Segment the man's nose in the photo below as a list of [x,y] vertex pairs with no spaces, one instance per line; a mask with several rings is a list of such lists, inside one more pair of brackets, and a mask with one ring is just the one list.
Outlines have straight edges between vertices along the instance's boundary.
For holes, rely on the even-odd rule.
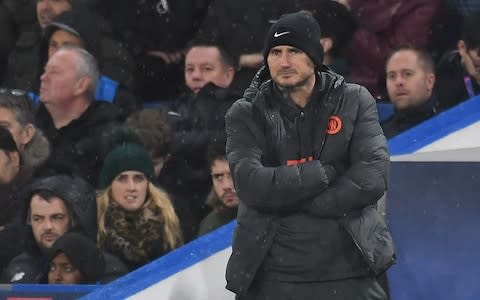
[[233,190],[234,187],[233,182],[230,176],[224,176],[224,177],[221,183],[223,189],[226,190]]
[[198,69],[194,69],[192,72],[192,77],[193,79],[197,79],[197,80],[202,78],[202,72]]
[[280,65],[283,67],[289,67],[290,65],[290,59],[288,53],[284,53],[280,55]]
[[51,229],[53,228],[53,224],[51,220],[50,219],[46,219],[43,223],[44,228],[47,229]]

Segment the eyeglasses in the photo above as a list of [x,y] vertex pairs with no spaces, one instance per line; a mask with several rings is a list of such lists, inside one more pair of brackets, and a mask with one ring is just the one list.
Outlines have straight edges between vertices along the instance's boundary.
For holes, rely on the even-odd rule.
[[10,94],[14,96],[23,96],[27,95],[27,92],[23,90],[19,89],[12,89],[4,88],[0,88],[0,94]]

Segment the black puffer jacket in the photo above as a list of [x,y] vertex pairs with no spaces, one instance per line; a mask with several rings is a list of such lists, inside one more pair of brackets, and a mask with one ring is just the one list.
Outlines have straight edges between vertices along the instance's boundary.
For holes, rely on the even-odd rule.
[[[340,224],[352,224],[351,220],[340,222],[346,216],[355,220],[362,217],[365,208],[376,204],[387,188],[389,165],[386,140],[378,122],[375,101],[365,88],[352,84],[345,83],[341,77],[328,70],[318,73],[317,78],[320,82],[317,96],[313,101],[317,101],[321,108],[315,118],[319,126],[314,126],[313,139],[314,160],[290,166],[285,165],[285,153],[288,149],[287,135],[278,99],[272,99],[273,86],[271,80],[262,78],[269,75],[264,67],[255,77],[250,87],[241,99],[234,104],[226,115],[227,153],[240,203],[238,214],[238,224],[233,243],[233,252],[227,266],[227,288],[239,294],[246,293],[272,244],[278,228],[280,216],[294,212],[306,213],[319,219],[337,219]],[[391,239],[383,238],[366,252],[365,257],[383,255],[390,256],[388,266],[392,261],[392,252],[383,251],[375,252],[382,245],[392,246]],[[385,235],[386,227],[377,220],[370,223],[375,225],[374,235]],[[369,232],[373,229],[362,227],[360,231],[353,231],[355,240],[366,236],[357,234]],[[321,274],[323,280],[335,280],[337,274]],[[363,270],[352,270],[352,273],[362,274]],[[342,257],[343,253],[338,253],[336,257]],[[358,240],[357,245],[365,244]],[[385,269],[387,265],[383,264],[381,268]]]
[[[213,83],[209,83],[195,95],[190,92],[177,99],[171,107],[169,117],[174,133],[174,138],[171,157],[166,163],[160,174],[159,183],[172,197],[182,225],[186,242],[196,235],[198,225],[207,212],[204,206],[204,201],[210,189],[211,181],[209,174],[209,166],[207,160],[207,147],[211,140],[224,134],[224,122],[226,113],[234,101],[240,98],[241,94],[231,90],[217,87]],[[184,214],[191,211],[191,215]]]
[[86,111],[79,117],[60,129],[56,129],[49,113],[43,105],[40,106],[36,116],[36,124],[44,133],[47,138],[50,142],[52,147],[50,158],[45,165],[45,174],[54,174],[60,172],[78,175],[84,178],[93,186],[97,186],[97,181],[103,161],[103,145],[106,137],[110,132],[111,129],[119,124],[123,121],[123,117],[119,108],[112,104],[101,101],[97,101],[91,103]]

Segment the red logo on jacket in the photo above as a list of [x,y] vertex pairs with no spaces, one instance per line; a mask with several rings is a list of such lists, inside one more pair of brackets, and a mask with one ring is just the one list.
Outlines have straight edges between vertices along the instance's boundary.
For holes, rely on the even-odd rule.
[[329,134],[336,134],[341,130],[342,126],[342,120],[337,116],[330,116],[329,119],[328,123],[327,132]]

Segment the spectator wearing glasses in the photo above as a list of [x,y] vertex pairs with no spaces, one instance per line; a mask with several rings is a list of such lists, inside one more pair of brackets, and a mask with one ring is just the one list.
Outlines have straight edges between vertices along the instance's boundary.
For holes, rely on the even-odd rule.
[[48,141],[41,130],[35,126],[35,110],[29,97],[26,92],[21,90],[0,88],[0,126],[7,128],[12,134],[22,158],[22,167],[32,172],[39,169],[46,161],[50,154],[50,145]]
[[0,189],[0,231],[0,241],[10,241],[8,242],[0,242],[0,270],[16,255],[20,253],[21,249],[23,227],[21,217],[26,205],[23,200],[21,194],[32,178],[38,174],[50,153],[50,145],[40,130],[34,126],[34,114],[31,101],[24,91],[0,88],[0,95]]
[[13,257],[19,254],[22,248],[19,236],[21,237],[22,228],[17,221],[20,217],[23,208],[19,193],[24,186],[25,181],[25,176],[21,175],[21,160],[19,151],[11,134],[6,128],[0,126],[0,205],[2,208],[0,211],[0,269],[1,271]]
[[437,66],[437,81],[435,86],[435,90],[439,100],[439,108],[443,110],[453,106],[480,93],[480,11],[465,17],[462,27],[461,39],[457,43],[457,50],[445,54],[439,62]]

